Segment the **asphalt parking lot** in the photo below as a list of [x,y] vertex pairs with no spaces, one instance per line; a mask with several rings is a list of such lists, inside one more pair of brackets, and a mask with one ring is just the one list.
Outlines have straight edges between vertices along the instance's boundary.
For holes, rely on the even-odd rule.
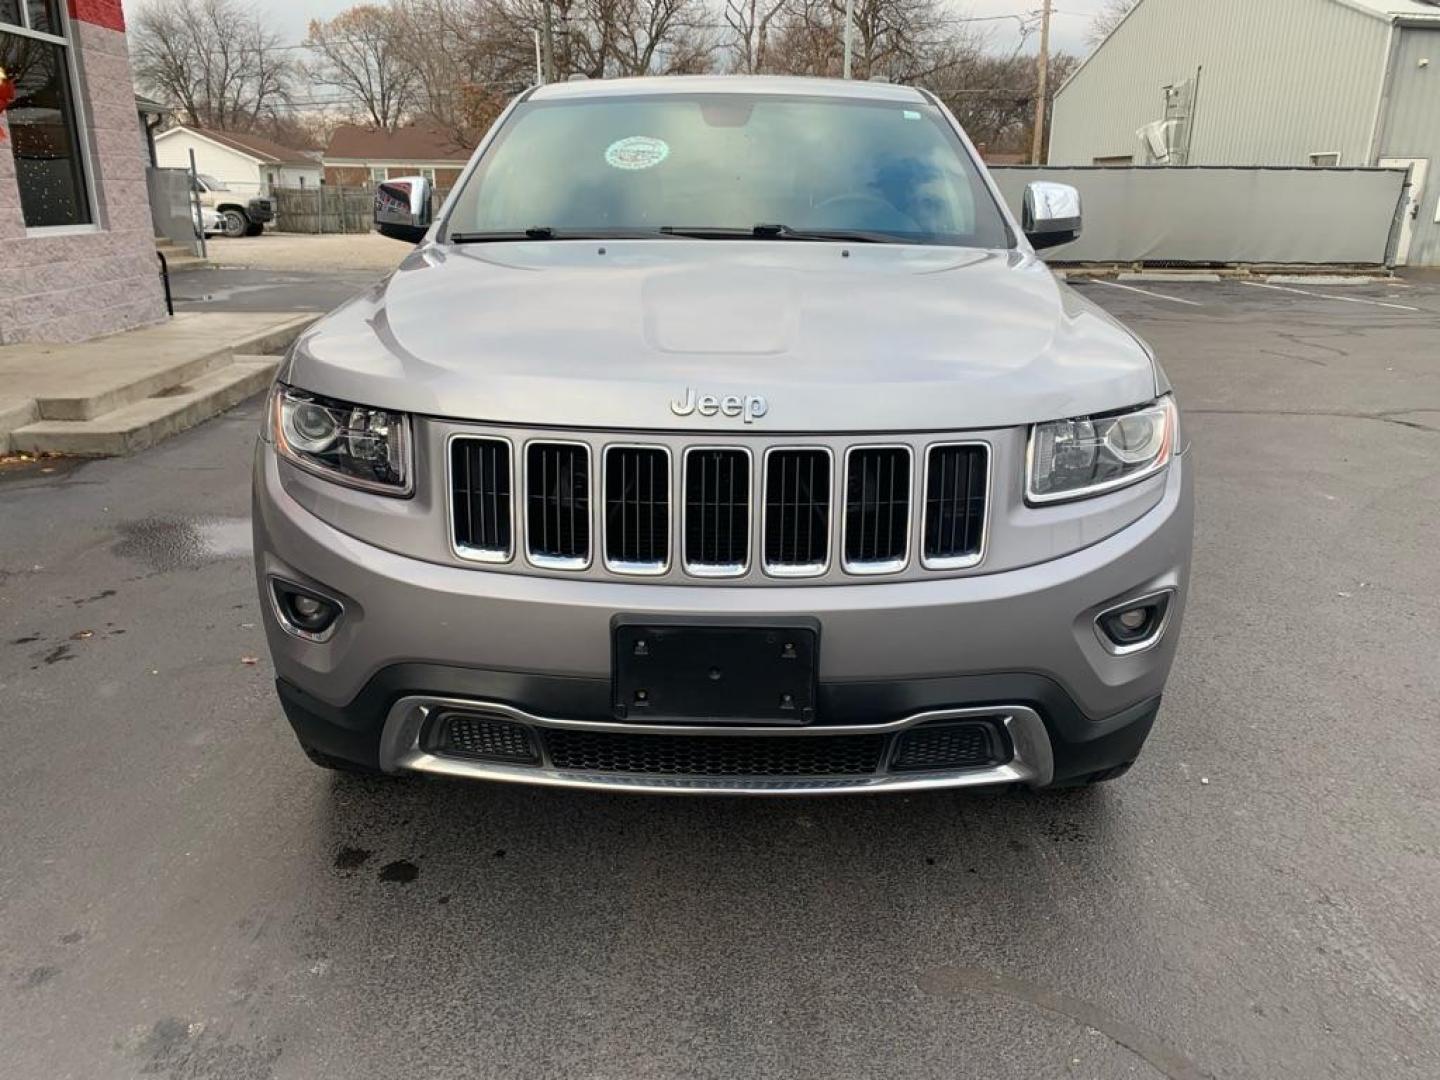
[[[259,411],[255,401],[134,459],[12,471],[0,483],[0,1073],[18,1078],[157,1076],[169,1080],[424,1076],[689,1077],[1424,1078],[1440,1076],[1440,561],[1440,284],[1134,283],[1079,284],[1153,343],[1181,396],[1197,472],[1197,557],[1181,652],[1153,738],[1132,774],[1100,790],[1057,795],[1018,792],[826,801],[671,800],[419,781],[375,782],[331,777],[302,758],[273,698],[248,557],[248,465]],[[330,297],[356,283],[306,274],[219,297],[222,271],[177,277],[177,294],[217,306]]]

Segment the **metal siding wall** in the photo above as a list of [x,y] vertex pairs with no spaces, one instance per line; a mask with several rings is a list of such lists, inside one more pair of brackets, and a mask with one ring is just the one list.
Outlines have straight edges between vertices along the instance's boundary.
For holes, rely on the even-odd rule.
[[1187,80],[1203,65],[1190,165],[1306,165],[1309,153],[1339,151],[1344,165],[1366,164],[1389,38],[1389,25],[1332,0],[1142,0],[1138,8],[1057,98],[1050,163],[1090,165],[1096,157],[1134,154],[1138,165],[1145,162],[1135,130],[1164,116],[1162,86]]
[[1256,168],[1075,168],[1026,166],[991,169],[1006,202],[1018,215],[1026,183],[1037,179],[1073,184],[1081,191],[1085,225],[1080,240],[1043,252],[1045,259],[1060,262],[1123,262],[1350,264],[1383,265],[1404,179],[1404,171],[1366,169]]
[[[1425,158],[1430,161],[1426,190],[1414,228],[1409,261],[1411,266],[1440,266],[1440,224],[1435,221],[1440,212],[1440,30],[1405,28],[1397,48],[1391,89],[1380,147],[1380,157]],[[1427,59],[1430,64],[1422,69],[1420,62]]]

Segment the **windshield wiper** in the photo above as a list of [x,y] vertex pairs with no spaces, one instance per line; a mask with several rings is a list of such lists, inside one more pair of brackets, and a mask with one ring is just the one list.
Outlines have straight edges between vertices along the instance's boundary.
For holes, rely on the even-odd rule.
[[892,234],[858,230],[801,230],[782,224],[760,223],[749,228],[698,226],[662,226],[660,232],[673,236],[700,239],[750,239],[872,243],[903,243],[904,239]]
[[548,239],[552,238],[552,230],[547,227],[537,227],[523,230],[490,231],[463,233],[450,233],[447,238],[449,242],[458,244],[473,243],[507,242]]
[[599,240],[668,238],[663,230],[632,228],[589,228],[573,230],[557,229],[550,226],[533,226],[520,230],[504,230],[477,232],[455,232],[448,235],[448,242],[459,244],[474,243],[536,241],[545,240]]

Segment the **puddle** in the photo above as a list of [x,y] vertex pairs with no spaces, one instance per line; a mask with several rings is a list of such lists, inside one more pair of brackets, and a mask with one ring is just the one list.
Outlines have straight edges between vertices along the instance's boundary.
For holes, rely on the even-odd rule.
[[118,530],[122,537],[111,549],[118,556],[143,562],[159,572],[190,568],[225,559],[248,557],[252,549],[251,525],[249,518],[208,518],[186,519],[149,518],[121,524]]

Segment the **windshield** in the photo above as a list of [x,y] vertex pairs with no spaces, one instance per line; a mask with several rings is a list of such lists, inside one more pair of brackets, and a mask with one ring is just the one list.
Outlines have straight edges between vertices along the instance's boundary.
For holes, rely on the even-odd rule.
[[747,235],[759,224],[799,233],[863,233],[879,241],[1000,248],[1013,246],[1009,231],[975,164],[939,110],[925,103],[781,96],[665,94],[523,103],[511,115],[460,194],[446,226],[451,235],[512,234],[549,229],[556,238],[621,231],[714,230]]
[[199,174],[198,178],[207,190],[212,191],[229,191],[225,184],[207,174]]

